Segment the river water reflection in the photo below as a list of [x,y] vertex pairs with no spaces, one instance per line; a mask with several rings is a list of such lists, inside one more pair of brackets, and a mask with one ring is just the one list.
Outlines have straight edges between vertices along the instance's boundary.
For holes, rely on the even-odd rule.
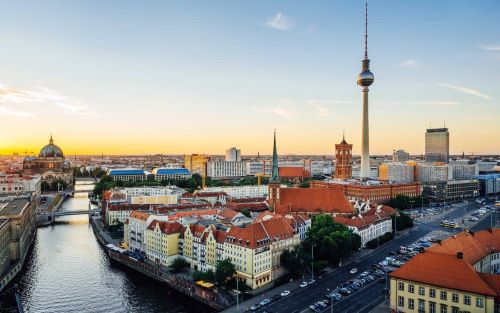
[[[20,286],[22,301],[26,312],[60,313],[79,312],[211,312],[208,308],[142,275],[110,261],[95,238],[87,216],[68,216],[58,218],[56,224],[48,227],[39,228],[32,252],[28,259],[22,272],[15,280]],[[71,198],[63,204],[63,210],[84,210],[88,208],[88,199],[85,193]],[[16,307],[3,304],[0,312],[17,312]]]

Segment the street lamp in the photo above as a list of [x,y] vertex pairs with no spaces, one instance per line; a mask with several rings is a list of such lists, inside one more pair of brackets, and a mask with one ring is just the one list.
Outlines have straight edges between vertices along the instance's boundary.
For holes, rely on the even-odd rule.
[[314,244],[311,243],[311,276],[313,280],[314,278],[314,256],[313,251],[314,251],[313,247],[314,249]]

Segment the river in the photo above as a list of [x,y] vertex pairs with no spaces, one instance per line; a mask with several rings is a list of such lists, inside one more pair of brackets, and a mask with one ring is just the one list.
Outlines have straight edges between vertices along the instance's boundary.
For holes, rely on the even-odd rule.
[[[34,313],[104,312],[108,313],[125,312],[210,312],[211,310],[155,281],[118,264],[111,262],[95,238],[87,216],[69,216],[57,218],[56,223],[50,226],[39,228],[32,250],[22,271],[14,281],[19,285],[25,312]],[[63,205],[63,210],[84,210],[88,208],[88,199],[86,194],[76,194],[75,198],[69,198]],[[17,312],[16,306],[3,303],[0,312]],[[7,291],[1,297],[12,297],[12,294]]]

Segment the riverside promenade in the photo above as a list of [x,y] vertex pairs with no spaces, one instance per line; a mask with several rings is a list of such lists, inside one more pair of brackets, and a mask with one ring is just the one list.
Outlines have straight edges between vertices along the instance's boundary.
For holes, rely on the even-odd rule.
[[196,285],[189,276],[183,275],[177,275],[171,274],[167,268],[154,263],[148,260],[142,261],[137,261],[131,258],[126,254],[122,254],[111,250],[106,247],[107,244],[111,244],[118,245],[120,240],[112,238],[103,228],[101,222],[100,217],[91,216],[90,221],[96,237],[111,259],[119,263],[167,285],[171,288],[218,311],[222,310],[234,304],[232,298],[228,297],[226,292],[217,290],[217,288],[209,289]]

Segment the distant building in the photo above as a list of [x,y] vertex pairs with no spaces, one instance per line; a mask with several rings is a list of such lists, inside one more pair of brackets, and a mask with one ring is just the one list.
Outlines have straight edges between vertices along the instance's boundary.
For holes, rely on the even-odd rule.
[[352,149],[353,145],[346,142],[345,137],[343,139],[340,143],[335,145],[336,166],[334,178],[344,180],[352,178]]
[[[371,165],[369,169],[368,179],[378,179],[379,173],[379,165],[374,165],[376,166]],[[359,178],[360,178],[361,172],[361,168],[359,165],[355,165],[352,169],[352,177]]]
[[497,162],[495,161],[483,161],[481,160],[476,162],[478,169],[480,173],[489,173],[493,171],[497,165]]
[[226,150],[225,158],[225,161],[232,162],[240,162],[241,160],[241,150],[234,147],[232,147]]
[[453,179],[453,174],[450,170],[448,164],[440,163],[436,163],[432,164],[428,163],[417,163],[415,170],[415,180],[422,183],[431,182],[447,181]]
[[410,155],[408,152],[404,152],[406,151],[399,149],[401,150],[394,150],[393,155],[393,162],[399,162],[403,163],[409,160],[410,159]]
[[281,177],[284,181],[285,180],[298,183],[304,181],[304,179],[311,177],[311,175],[310,171],[306,170],[302,167],[289,167],[279,166],[279,170],[278,168],[280,179]]
[[498,312],[500,305],[500,280],[498,275],[500,268],[500,230],[495,228],[476,232],[462,232],[436,244],[415,256],[402,266],[389,274],[390,278],[390,312]]
[[148,176],[150,173],[146,171],[141,169],[127,168],[124,168],[120,169],[109,169],[107,175],[110,176],[115,181],[142,181],[147,180]]
[[411,197],[421,196],[422,191],[421,184],[416,182],[408,183],[390,183],[378,181],[371,181],[363,182],[354,180],[345,182],[332,180],[330,181],[311,181],[310,186],[312,188],[337,188],[348,198],[362,201],[366,201],[368,200],[373,203],[379,203],[377,204],[388,203],[393,198],[398,195],[405,195]]
[[448,163],[449,159],[449,135],[448,128],[428,128],[425,137],[425,158],[426,162],[441,162]]
[[480,184],[479,180],[474,179],[472,180],[459,180],[441,181],[427,182],[422,184],[423,188],[423,192],[431,201],[442,202],[461,202],[464,200],[471,200],[480,195]]
[[186,180],[190,178],[191,178],[191,174],[188,169],[184,168],[155,168],[152,172],[154,176],[155,180],[159,181],[168,180]]
[[184,168],[188,169],[191,174],[195,174],[195,173],[205,177],[207,176],[207,162],[211,161],[213,159],[209,156],[201,155],[197,154],[194,154],[190,155],[185,155],[184,160]]
[[207,175],[212,178],[233,178],[246,176],[247,171],[246,168],[246,163],[242,161],[209,161],[207,164]]
[[476,179],[479,180],[480,184],[480,194],[484,196],[485,195],[487,195],[500,194],[500,174],[482,174],[484,175],[480,175],[476,176]]
[[389,163],[384,163],[380,165],[379,170],[379,179],[385,181],[398,182],[409,183],[414,181],[414,167],[409,165],[405,163],[395,162],[387,162]]
[[477,164],[468,164],[468,160],[453,160],[455,161],[450,161],[449,168],[450,166],[451,175],[453,180],[463,180],[472,179],[479,174],[479,168]]
[[217,187],[208,187],[202,190],[208,192],[224,192],[230,197],[238,199],[251,198],[259,197],[263,197],[267,196],[268,190],[267,185],[262,185],[258,186],[256,185],[250,186],[239,186]]
[[68,184],[72,182],[73,174],[69,160],[66,160],[62,150],[59,146],[55,145],[52,136],[51,136],[48,144],[41,149],[38,157],[26,156],[23,162],[23,175],[34,175],[39,174],[42,178],[42,190],[54,190],[58,187],[54,184],[59,180],[63,181]]
[[246,164],[246,174],[249,175],[253,176],[259,174],[271,175],[272,162],[269,160],[258,160],[256,161],[247,161]]

